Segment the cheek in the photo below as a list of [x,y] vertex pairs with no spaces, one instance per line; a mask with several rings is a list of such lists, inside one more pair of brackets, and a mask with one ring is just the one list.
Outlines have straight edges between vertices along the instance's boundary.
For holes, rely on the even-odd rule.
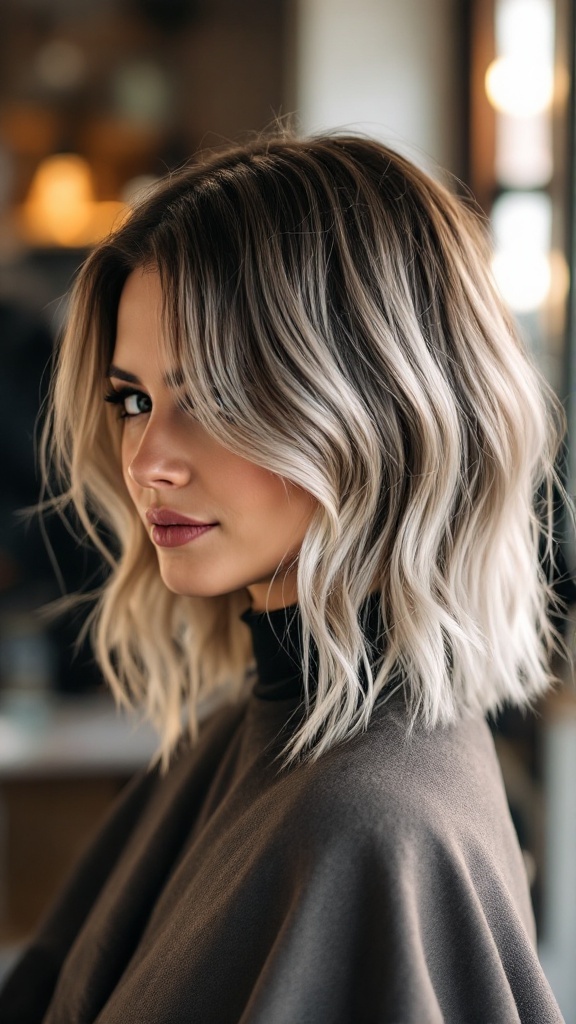
[[237,463],[228,466],[223,474],[226,490],[233,502],[246,513],[253,513],[255,518],[261,520],[263,516],[275,512],[277,513],[289,508],[288,498],[281,479],[263,468],[247,463],[242,465]]
[[122,438],[121,445],[121,465],[123,478],[130,497],[134,500],[138,490],[137,486],[129,473],[129,467],[132,461],[133,455],[132,446],[124,431]]
[[251,466],[249,471],[238,472],[235,479],[233,474],[228,476],[228,485],[232,494],[241,499],[243,509],[249,516],[249,520],[261,530],[271,526],[278,535],[292,536],[295,530],[307,525],[317,506],[317,502],[308,492],[260,467]]

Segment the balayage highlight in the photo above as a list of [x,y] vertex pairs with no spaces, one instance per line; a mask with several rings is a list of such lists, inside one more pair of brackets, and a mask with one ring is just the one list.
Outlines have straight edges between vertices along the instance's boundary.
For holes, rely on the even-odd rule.
[[[476,215],[410,163],[380,144],[360,137],[332,135],[299,140],[287,134],[209,156],[169,178],[142,202],[123,226],[93,252],[78,275],[59,355],[43,449],[64,485],[60,506],[72,502],[89,537],[102,549],[111,569],[92,622],[96,654],[117,699],[142,705],[161,731],[164,766],[185,728],[195,737],[201,698],[232,699],[244,691],[252,653],[248,629],[238,617],[249,601],[245,591],[206,599],[170,594],[160,578],[153,546],[131,503],[120,470],[120,424],[102,399],[121,289],[130,272],[140,266],[159,270],[164,298],[165,343],[171,364],[182,377],[191,413],[229,449],[308,490],[319,503],[298,556],[297,576],[304,651],[305,716],[284,751],[285,762],[314,757],[368,726],[375,701],[402,684],[413,724],[420,718],[429,728],[463,714],[494,711],[507,702],[526,707],[554,681],[549,661],[564,645],[549,616],[560,608],[537,558],[541,536],[552,558],[553,486],[572,508],[554,466],[567,427],[562,406],[526,352],[491,277],[487,240]],[[371,592],[379,592],[382,626],[380,654],[366,649],[360,609]],[[308,690],[311,650],[316,661],[317,688]],[[102,542],[101,524],[116,538],[112,546]]]

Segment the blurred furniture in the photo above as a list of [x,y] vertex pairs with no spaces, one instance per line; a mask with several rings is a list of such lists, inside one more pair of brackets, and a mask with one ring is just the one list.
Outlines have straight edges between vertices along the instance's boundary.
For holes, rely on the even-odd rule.
[[0,702],[0,972],[26,940],[125,783],[134,773],[148,765],[157,744],[152,727],[139,725],[136,717],[117,711],[109,694],[72,697],[32,693],[4,693]]

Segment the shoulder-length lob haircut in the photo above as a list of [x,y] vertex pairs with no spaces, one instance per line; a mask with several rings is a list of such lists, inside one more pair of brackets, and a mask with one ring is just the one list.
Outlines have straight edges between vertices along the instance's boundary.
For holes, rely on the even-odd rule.
[[[56,367],[44,452],[64,481],[59,505],[72,501],[90,538],[104,551],[111,569],[92,623],[96,655],[117,698],[142,705],[161,731],[163,766],[186,728],[195,738],[198,701],[212,690],[227,698],[245,688],[251,653],[249,631],[238,615],[247,605],[246,591],[209,598],[175,596],[161,582],[155,551],[129,499],[120,468],[120,424],[103,401],[104,383],[113,350],[119,294],[130,271],[141,266],[159,269],[163,289],[166,356],[180,375],[196,418],[229,449],[308,490],[319,504],[301,548],[296,568],[307,683],[312,640],[317,649],[317,688],[308,692],[304,715],[285,750],[286,761],[312,758],[367,726],[376,700],[400,670],[410,712],[409,723],[449,723],[461,714],[529,704],[553,681],[549,657],[563,644],[547,613],[554,598],[537,557],[542,533],[552,555],[552,486],[562,487],[554,466],[566,430],[563,408],[526,353],[492,280],[488,245],[476,215],[405,159],[375,141],[346,134],[301,139],[283,135],[213,154],[164,180],[135,208],[126,222],[91,254],[77,278]],[[361,605],[374,590],[381,594],[382,643],[377,658],[365,640]],[[109,550],[102,539],[102,523],[116,540]]]

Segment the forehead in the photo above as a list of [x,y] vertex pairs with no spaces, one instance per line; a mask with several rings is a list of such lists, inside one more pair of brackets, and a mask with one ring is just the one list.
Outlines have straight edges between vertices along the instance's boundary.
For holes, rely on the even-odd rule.
[[156,361],[162,362],[164,358],[162,340],[162,294],[160,276],[156,270],[137,268],[128,276],[122,290],[118,307],[114,352],[112,362],[118,365],[123,365],[123,360],[144,359],[149,360],[154,356]]

